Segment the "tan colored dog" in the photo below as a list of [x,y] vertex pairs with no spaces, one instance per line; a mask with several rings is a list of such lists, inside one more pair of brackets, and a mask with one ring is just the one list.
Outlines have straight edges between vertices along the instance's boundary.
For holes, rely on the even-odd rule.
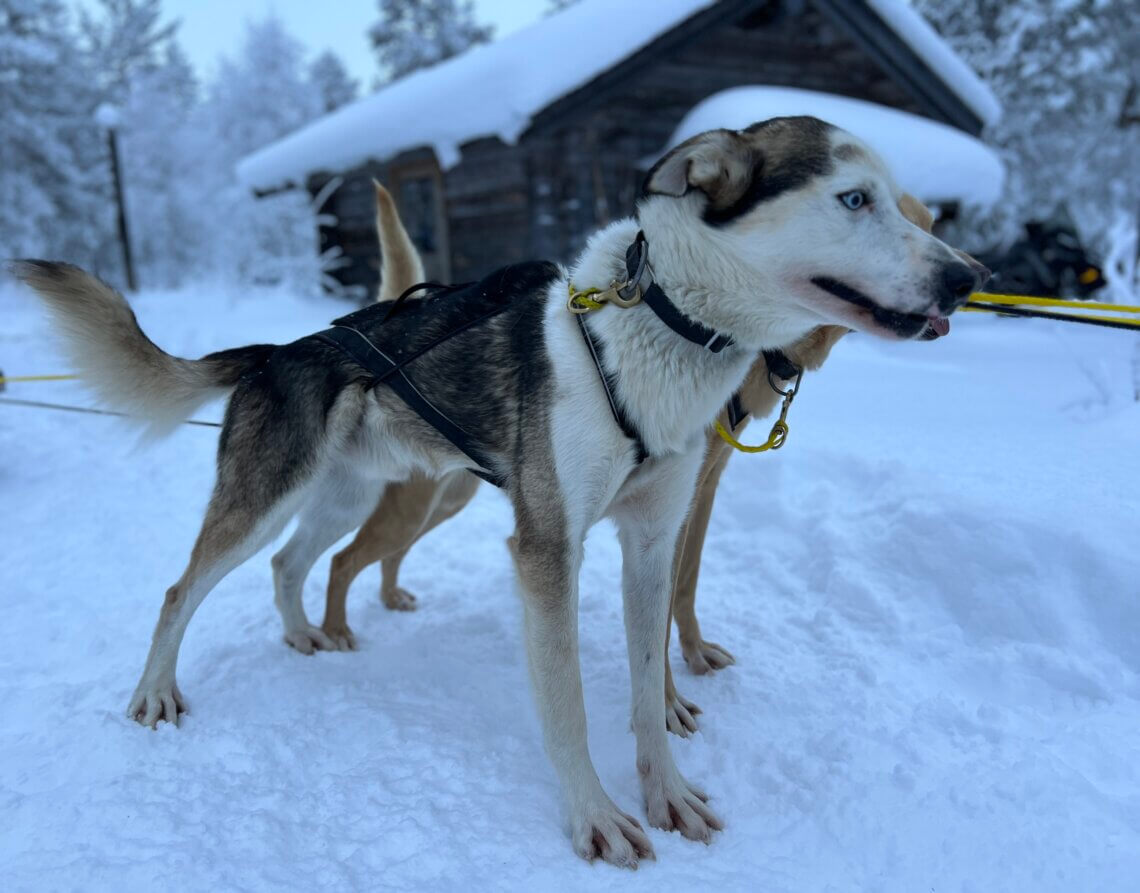
[[[359,530],[351,544],[332,558],[322,630],[343,650],[356,649],[355,638],[346,620],[345,606],[349,585],[363,569],[378,561],[382,563],[381,601],[391,610],[415,610],[415,596],[398,586],[398,571],[409,550],[423,535],[460,511],[472,499],[480,480],[466,471],[456,471],[437,479],[418,476],[407,481],[388,485],[377,508]],[[733,449],[711,429],[694,503],[677,548],[672,609],[685,659],[694,673],[705,674],[735,662],[731,654],[720,645],[703,640],[695,612],[695,597],[702,550],[720,477]],[[377,300],[392,300],[424,278],[422,263],[400,219],[393,198],[383,186],[375,182],[378,232],[384,274]],[[739,434],[750,419],[769,415],[781,399],[769,383],[767,365],[762,356],[754,364],[740,390],[741,404],[749,415],[733,432]],[[850,330],[829,324],[818,328],[783,351],[794,365],[806,370],[819,369],[838,340]],[[697,730],[698,707],[677,694],[667,659],[665,683],[666,718],[669,731],[685,737]],[[934,219],[926,207],[908,194],[899,201],[900,210],[912,222],[929,232]],[[721,412],[720,423],[729,429],[727,412]]]
[[[429,531],[461,510],[474,495],[480,479],[465,471],[454,471],[437,479],[417,475],[407,481],[388,485],[376,509],[362,526],[351,544],[332,558],[323,629],[341,650],[355,650],[356,642],[346,620],[345,605],[349,585],[363,569],[378,561],[382,564],[381,601],[391,610],[414,611],[416,598],[398,586],[399,567],[411,546]],[[377,213],[376,220],[382,263],[383,275],[377,297],[378,301],[394,300],[412,286],[424,281],[425,275],[421,259],[401,221],[393,198],[381,184],[374,181]]]

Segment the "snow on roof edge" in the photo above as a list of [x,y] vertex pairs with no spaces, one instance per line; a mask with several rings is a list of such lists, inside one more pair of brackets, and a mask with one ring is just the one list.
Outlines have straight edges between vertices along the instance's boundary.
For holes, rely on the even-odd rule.
[[909,0],[864,0],[868,5],[887,25],[978,117],[986,127],[995,124],[1003,116],[1001,103],[991,89],[967,63],[958,55],[921,14],[911,6]]
[[[618,6],[610,0],[583,0],[490,44],[474,47],[437,65],[415,72],[372,94],[320,118],[242,158],[235,167],[239,182],[256,191],[270,191],[294,184],[316,170],[342,170],[425,145],[433,147],[444,170],[458,163],[461,144],[483,137],[497,136],[510,144],[516,142],[538,112],[592,80],[717,0],[627,0]],[[597,27],[600,17],[607,27]]]
[[[538,112],[592,80],[717,0],[626,0],[619,6],[608,0],[583,0],[491,44],[478,46],[430,68],[413,73],[372,94],[320,118],[241,158],[234,170],[240,183],[258,193],[298,186],[314,171],[340,171],[430,145],[444,171],[459,163],[462,144],[483,137],[498,137],[508,144],[516,143]],[[864,0],[986,125],[1000,119],[1001,107],[993,93],[906,0]],[[573,65],[549,63],[566,57],[567,46],[574,46]],[[607,28],[598,28],[599,14],[604,16]]]
[[839,95],[787,87],[743,86],[721,91],[697,104],[678,125],[663,152],[696,134],[715,128],[741,129],[758,120],[782,116],[811,115],[834,124],[866,143],[884,159],[901,188],[928,203],[956,201],[988,207],[1000,200],[1005,178],[1004,164],[990,147],[955,127],[894,108]]

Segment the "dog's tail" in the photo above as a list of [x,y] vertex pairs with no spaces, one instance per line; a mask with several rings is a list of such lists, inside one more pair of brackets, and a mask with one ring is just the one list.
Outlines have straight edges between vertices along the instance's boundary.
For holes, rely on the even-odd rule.
[[148,436],[159,436],[169,432],[208,399],[224,395],[239,382],[243,375],[259,367],[276,347],[272,345],[255,345],[212,353],[198,360],[181,359],[164,352],[143,333],[132,310],[121,294],[99,279],[70,264],[37,260],[14,261],[11,271],[38,293],[50,310],[64,335],[66,350],[76,372],[109,408],[122,412],[144,423]]
[[410,287],[424,281],[425,273],[422,261],[400,218],[393,198],[386,188],[374,179],[376,204],[376,224],[382,264],[382,276],[377,301],[394,300]]

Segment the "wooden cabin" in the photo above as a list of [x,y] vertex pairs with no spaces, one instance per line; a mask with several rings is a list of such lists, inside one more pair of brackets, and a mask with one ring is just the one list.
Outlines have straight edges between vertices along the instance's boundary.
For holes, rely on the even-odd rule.
[[344,263],[332,275],[361,295],[373,293],[380,274],[370,180],[375,177],[392,189],[410,233],[423,254],[430,279],[464,282],[503,264],[533,257],[567,261],[579,251],[590,231],[632,211],[646,169],[664,151],[686,114],[709,96],[743,85],[783,85],[865,100],[937,121],[974,137],[1001,112],[993,96],[910,7],[895,0],[584,0],[505,38],[409,76],[323,118],[242,160],[238,176],[259,194],[303,186],[311,195],[332,192],[321,209],[337,220],[320,231],[321,248],[340,247]]

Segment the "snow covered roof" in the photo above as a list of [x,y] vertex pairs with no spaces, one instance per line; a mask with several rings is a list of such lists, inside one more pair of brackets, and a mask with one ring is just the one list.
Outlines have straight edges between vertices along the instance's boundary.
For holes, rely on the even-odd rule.
[[[302,183],[311,172],[344,170],[421,146],[432,146],[444,170],[459,162],[461,144],[482,137],[495,136],[514,144],[541,110],[597,77],[718,0],[580,0],[564,10],[492,43],[476,47],[447,61],[408,76],[371,95],[331,113],[243,158],[237,166],[238,180],[255,191],[268,191]],[[995,120],[1001,111],[993,94],[904,0],[865,0],[892,30],[984,121]]]
[[999,100],[985,82],[950,47],[908,0],[864,0],[876,13],[941,80],[945,82],[985,125],[992,125],[1000,119],[1002,110]]
[[435,66],[410,75],[368,97],[340,109],[243,158],[236,167],[239,180],[254,190],[268,190],[301,180],[315,170],[341,170],[423,145],[432,145],[444,170],[459,162],[459,145],[479,137],[495,135],[514,144],[539,111],[607,70],[717,0],[581,0],[570,7],[488,45],[478,46]]
[[717,128],[740,129],[761,120],[779,116],[812,115],[847,130],[877,151],[885,160],[901,187],[924,201],[934,203],[953,201],[988,206],[999,199],[1004,181],[1004,166],[994,151],[975,138],[953,127],[896,109],[861,100],[794,88],[754,86],[734,88],[714,95],[698,104],[682,121],[671,138],[666,150],[701,132]]

